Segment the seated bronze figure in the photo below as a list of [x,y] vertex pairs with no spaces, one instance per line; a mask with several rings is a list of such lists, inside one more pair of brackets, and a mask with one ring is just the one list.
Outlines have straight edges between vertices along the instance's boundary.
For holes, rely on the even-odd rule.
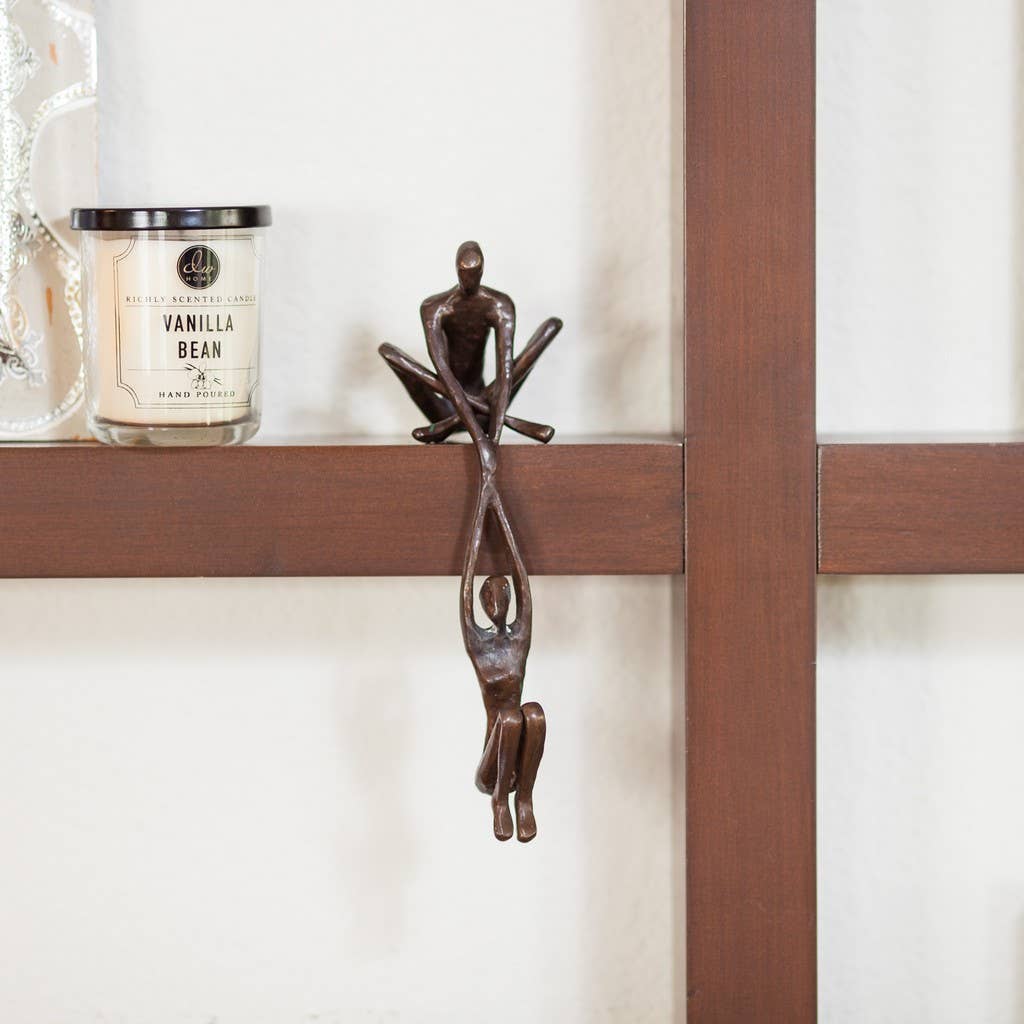
[[[501,292],[482,286],[483,254],[477,242],[464,242],[459,248],[455,262],[459,284],[450,290],[424,300],[420,310],[429,353],[438,373],[432,372],[392,344],[382,344],[378,350],[405,387],[409,395],[430,422],[412,432],[415,439],[425,443],[442,442],[455,433],[467,429],[471,419],[496,442],[503,426],[546,444],[555,434],[551,427],[509,416],[506,410],[546,348],[562,328],[562,321],[551,317],[538,328],[519,357],[513,357],[515,310],[512,300]],[[486,387],[483,377],[484,360],[489,334],[494,331],[497,353],[497,380]]]

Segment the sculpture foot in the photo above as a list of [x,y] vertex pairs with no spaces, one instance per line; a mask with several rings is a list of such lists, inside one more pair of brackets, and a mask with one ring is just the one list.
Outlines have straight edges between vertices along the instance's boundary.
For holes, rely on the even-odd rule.
[[517,837],[519,842],[526,843],[534,839],[538,833],[533,809],[532,800],[521,799],[517,797],[516,801]]
[[445,441],[462,428],[460,423],[455,424],[438,430],[434,425],[417,428],[412,431],[412,437],[417,441],[424,444],[441,443]]
[[511,839],[514,833],[511,813],[506,801],[492,800],[493,821],[495,838],[503,842]]

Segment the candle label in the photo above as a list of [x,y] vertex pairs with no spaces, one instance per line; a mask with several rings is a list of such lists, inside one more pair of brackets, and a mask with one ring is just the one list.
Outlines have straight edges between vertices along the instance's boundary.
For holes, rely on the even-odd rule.
[[115,364],[116,388],[128,397],[135,409],[236,410],[250,408],[258,382],[259,334],[259,293],[263,241],[254,235],[240,234],[196,243],[181,239],[135,236],[113,258]]

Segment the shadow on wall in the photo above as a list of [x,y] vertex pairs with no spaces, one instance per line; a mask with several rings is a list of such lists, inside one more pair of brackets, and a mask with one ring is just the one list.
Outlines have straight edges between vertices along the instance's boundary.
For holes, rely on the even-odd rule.
[[[368,665],[359,678],[347,681],[341,673],[335,693],[339,759],[336,766],[341,789],[347,780],[358,779],[352,802],[345,808],[345,817],[352,826],[339,834],[340,860],[345,866],[345,895],[338,909],[351,919],[360,936],[359,957],[370,961],[384,959],[409,930],[410,888],[417,869],[415,816],[412,809],[423,788],[431,789],[430,779],[411,784],[409,766],[403,763],[403,752],[416,748],[411,734],[418,716],[410,714],[409,675],[385,668],[386,652],[382,652],[381,667],[376,671]],[[438,715],[444,714],[438,701]]]
[[1013,184],[1012,208],[1014,212],[1014,226],[1013,243],[1015,315],[1014,360],[1015,371],[1010,382],[1012,393],[1011,407],[1014,415],[1013,430],[1024,431],[1024,0],[1017,0],[1014,4],[1015,21],[1010,36],[1013,41],[1012,51],[1015,61],[1015,114],[1012,129],[1016,162]]
[[[666,411],[665,430],[671,406],[670,354],[672,242],[671,119],[681,112],[671,110],[671,41],[665,4],[625,4],[610,0],[589,3],[591,12],[586,71],[595,88],[586,113],[586,135],[591,147],[588,171],[592,195],[585,222],[583,257],[586,266],[584,319],[576,328],[576,345],[592,346],[596,338],[602,342],[593,359],[586,363],[578,386],[600,412],[604,432],[616,433],[615,421],[641,402]],[[664,74],[653,82],[638,68],[664,68]]]
[[1012,1024],[1024,1024],[1024,912],[1018,915],[1016,941],[1016,959],[1017,965],[1016,996],[1012,1019]]

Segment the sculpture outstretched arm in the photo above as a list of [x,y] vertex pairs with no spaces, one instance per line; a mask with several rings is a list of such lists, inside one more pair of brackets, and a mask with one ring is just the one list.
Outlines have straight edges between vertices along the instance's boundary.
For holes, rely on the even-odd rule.
[[532,595],[529,578],[518,544],[506,512],[499,492],[494,489],[492,501],[493,508],[507,546],[512,564],[512,578],[516,601],[516,616],[515,625],[520,631],[525,630],[527,636],[530,635],[532,623]]
[[462,628],[464,641],[468,651],[472,642],[480,636],[481,630],[475,619],[474,608],[474,582],[482,539],[486,513],[491,501],[492,487],[482,483],[479,492],[470,537],[467,545],[463,569],[461,597],[462,611]]

